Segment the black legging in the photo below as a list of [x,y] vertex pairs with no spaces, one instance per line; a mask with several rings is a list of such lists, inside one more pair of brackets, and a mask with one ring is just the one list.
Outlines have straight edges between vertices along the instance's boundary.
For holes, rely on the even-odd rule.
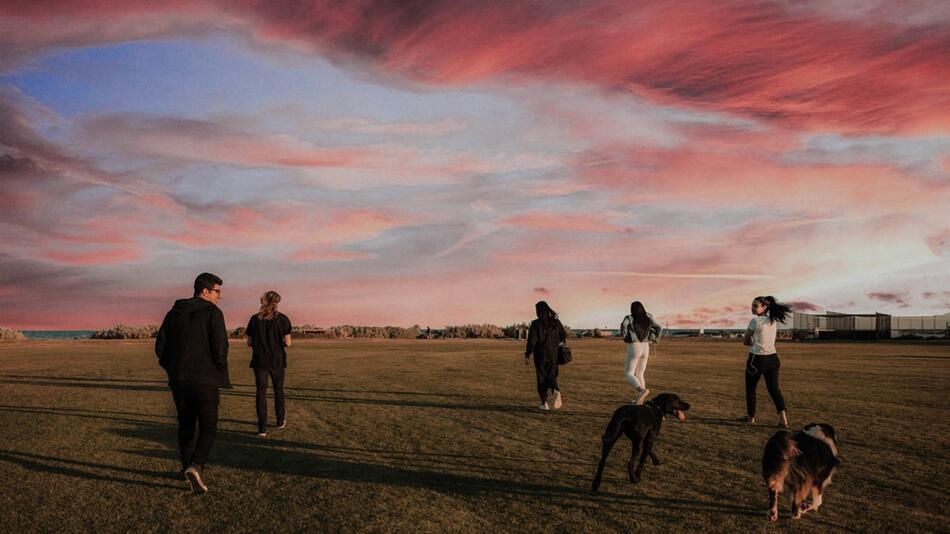
[[776,411],[780,413],[786,409],[784,400],[779,387],[779,376],[780,362],[777,354],[765,355],[755,355],[750,352],[745,371],[747,413],[750,417],[754,417],[756,412],[756,388],[760,378],[764,376],[767,389],[776,407]]
[[557,383],[558,365],[556,361],[548,361],[535,358],[535,363],[538,393],[540,397],[541,403],[546,403],[549,389],[560,390]]

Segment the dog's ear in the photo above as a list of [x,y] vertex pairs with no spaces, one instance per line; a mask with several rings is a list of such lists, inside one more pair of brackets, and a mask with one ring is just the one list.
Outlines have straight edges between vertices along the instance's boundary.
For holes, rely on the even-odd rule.
[[661,412],[668,413],[672,413],[673,408],[672,407],[678,397],[674,394],[668,393],[662,393],[653,398],[652,402],[659,408]]

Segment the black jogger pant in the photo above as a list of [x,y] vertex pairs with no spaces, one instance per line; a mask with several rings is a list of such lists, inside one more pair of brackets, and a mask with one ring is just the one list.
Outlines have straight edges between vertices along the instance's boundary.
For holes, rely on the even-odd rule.
[[779,387],[779,377],[780,361],[777,354],[765,355],[757,355],[750,353],[746,364],[745,375],[747,413],[750,417],[754,417],[756,412],[756,390],[760,377],[764,376],[767,389],[775,405],[776,411],[780,413],[786,409],[784,400]]
[[541,403],[545,403],[547,399],[549,389],[560,390],[557,383],[558,365],[556,361],[548,361],[535,359],[535,363],[537,383],[537,388]]
[[285,403],[283,386],[284,382],[284,369],[254,369],[256,388],[256,407],[259,431],[265,431],[267,423],[267,398],[266,393],[269,376],[273,385],[275,401],[275,410],[278,424],[282,423],[285,418]]
[[[218,388],[196,389],[177,387],[172,389],[178,415],[178,438],[182,467],[186,468],[190,465],[204,466],[207,462],[209,453],[213,445],[215,439],[218,420],[218,411],[220,399]],[[197,423],[197,440],[195,435],[196,431]]]

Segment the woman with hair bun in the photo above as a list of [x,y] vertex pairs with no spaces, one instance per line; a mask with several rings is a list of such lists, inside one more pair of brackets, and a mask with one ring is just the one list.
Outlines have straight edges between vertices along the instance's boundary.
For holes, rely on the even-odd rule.
[[784,323],[791,310],[789,305],[778,302],[771,296],[756,296],[752,302],[751,310],[755,317],[750,322],[744,337],[743,344],[750,347],[745,372],[747,414],[739,420],[751,423],[755,423],[756,401],[756,388],[760,378],[764,376],[767,389],[774,403],[779,416],[778,427],[789,428],[785,403],[779,387],[779,378],[780,360],[775,348],[778,322]]
[[286,424],[283,384],[286,365],[286,347],[292,346],[290,318],[276,310],[281,298],[279,294],[273,291],[268,291],[260,297],[260,311],[251,317],[246,328],[247,345],[252,348],[252,358],[249,366],[254,369],[256,388],[256,407],[258,423],[258,436],[263,437],[267,435],[267,387],[269,376],[273,384],[275,402],[276,428],[284,428]]

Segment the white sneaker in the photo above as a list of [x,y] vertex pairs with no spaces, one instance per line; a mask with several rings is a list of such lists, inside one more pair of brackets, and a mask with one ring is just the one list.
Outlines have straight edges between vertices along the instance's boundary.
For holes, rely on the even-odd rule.
[[549,406],[548,406],[547,402],[543,402],[545,403],[541,403],[539,407],[540,410],[549,410]]
[[555,410],[559,409],[562,405],[562,397],[561,393],[557,390],[555,390],[554,393],[555,395],[553,407]]
[[199,469],[198,469],[193,465],[187,468],[184,473],[185,477],[191,485],[192,491],[195,493],[204,493],[208,491],[208,489],[204,482]]

